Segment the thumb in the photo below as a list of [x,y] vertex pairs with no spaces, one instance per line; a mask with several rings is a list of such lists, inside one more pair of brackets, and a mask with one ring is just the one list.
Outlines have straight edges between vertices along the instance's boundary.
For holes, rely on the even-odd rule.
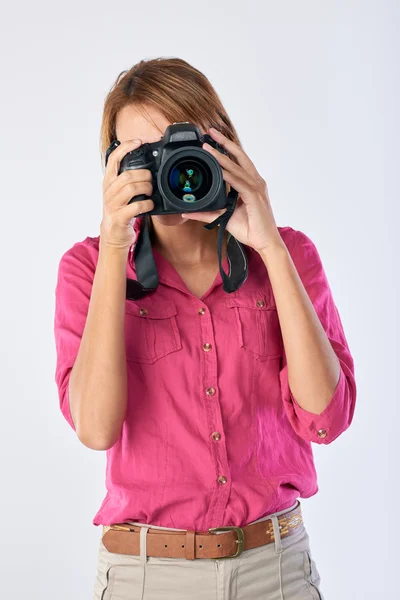
[[183,213],[181,214],[182,218],[196,220],[207,223],[210,223],[217,219],[219,216],[225,213],[227,209],[222,209],[213,211],[199,212]]

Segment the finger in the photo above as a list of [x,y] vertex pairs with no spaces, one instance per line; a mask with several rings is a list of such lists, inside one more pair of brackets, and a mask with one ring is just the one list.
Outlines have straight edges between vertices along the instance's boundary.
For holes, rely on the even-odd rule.
[[237,164],[231,160],[231,158],[223,154],[219,151],[207,143],[204,143],[202,148],[211,154],[216,158],[220,165],[222,167],[235,173],[236,173],[239,177],[243,170],[243,167]]
[[183,213],[180,215],[187,220],[197,220],[208,223],[211,223],[221,215],[225,213],[227,208],[214,211]]
[[115,178],[108,182],[103,181],[103,194],[106,195],[118,193],[125,185],[133,183],[137,183],[136,184],[144,182],[148,183],[152,183],[152,172],[148,169],[129,169],[122,172]]
[[143,142],[139,139],[132,139],[120,143],[111,153],[108,159],[103,181],[103,186],[108,187],[109,183],[117,177],[120,166],[120,162],[127,153],[134,149],[138,148]]
[[153,192],[153,187],[151,182],[147,181],[141,181],[137,182],[128,180],[127,182],[121,185],[118,177],[109,187],[104,196],[104,201],[105,205],[112,204],[118,207],[122,207],[128,204],[128,202],[134,197],[143,194],[150,198]]
[[209,132],[212,138],[224,147],[231,155],[235,157],[240,165],[245,169],[258,175],[258,172],[254,164],[245,152],[233,141],[228,139],[225,135],[213,128],[209,128]]
[[128,221],[139,215],[143,214],[150,211],[154,209],[154,202],[151,198],[146,200],[136,201],[120,209],[120,214]]
[[248,183],[249,181],[237,176],[233,173],[222,169],[223,176],[224,180],[228,183],[240,194],[240,198],[245,204],[249,203],[249,198],[251,198],[251,194],[257,189]]

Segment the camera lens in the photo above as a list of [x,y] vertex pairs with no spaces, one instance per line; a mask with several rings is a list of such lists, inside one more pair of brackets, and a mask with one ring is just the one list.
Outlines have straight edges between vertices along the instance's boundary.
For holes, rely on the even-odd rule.
[[211,172],[208,165],[195,159],[186,159],[176,162],[169,171],[168,182],[170,188],[173,194],[180,200],[184,202],[192,203],[199,201],[209,192],[212,181]]

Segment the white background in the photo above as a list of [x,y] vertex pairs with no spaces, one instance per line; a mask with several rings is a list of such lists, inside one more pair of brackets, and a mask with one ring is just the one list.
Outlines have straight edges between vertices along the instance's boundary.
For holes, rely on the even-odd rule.
[[99,134],[104,97],[118,74],[141,59],[167,55],[184,58],[208,76],[228,110],[246,150],[267,182],[277,224],[303,230],[315,242],[323,261],[355,362],[358,391],[356,414],[351,428],[329,446],[313,445],[320,490],[312,499],[303,500],[303,511],[326,600],[397,598],[398,542],[399,530],[398,483],[399,387],[398,382],[399,230],[399,3],[392,1],[273,1],[131,2],[10,2],[2,8],[1,29],[1,270],[1,542],[1,598],[43,600],[91,599],[100,530],[91,524],[104,496],[105,454],[83,447],[59,411],[54,375],[56,357],[53,336],[54,294],[59,256],[77,241],[99,234],[102,209]]

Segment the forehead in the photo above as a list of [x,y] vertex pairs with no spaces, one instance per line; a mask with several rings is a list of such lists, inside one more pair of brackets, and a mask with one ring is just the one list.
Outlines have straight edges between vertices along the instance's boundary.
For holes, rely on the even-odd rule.
[[117,139],[121,142],[135,138],[139,138],[144,142],[151,142],[159,140],[164,133],[167,126],[171,124],[157,108],[146,105],[139,108],[133,105],[129,105],[122,108],[118,113],[116,119],[116,131]]

